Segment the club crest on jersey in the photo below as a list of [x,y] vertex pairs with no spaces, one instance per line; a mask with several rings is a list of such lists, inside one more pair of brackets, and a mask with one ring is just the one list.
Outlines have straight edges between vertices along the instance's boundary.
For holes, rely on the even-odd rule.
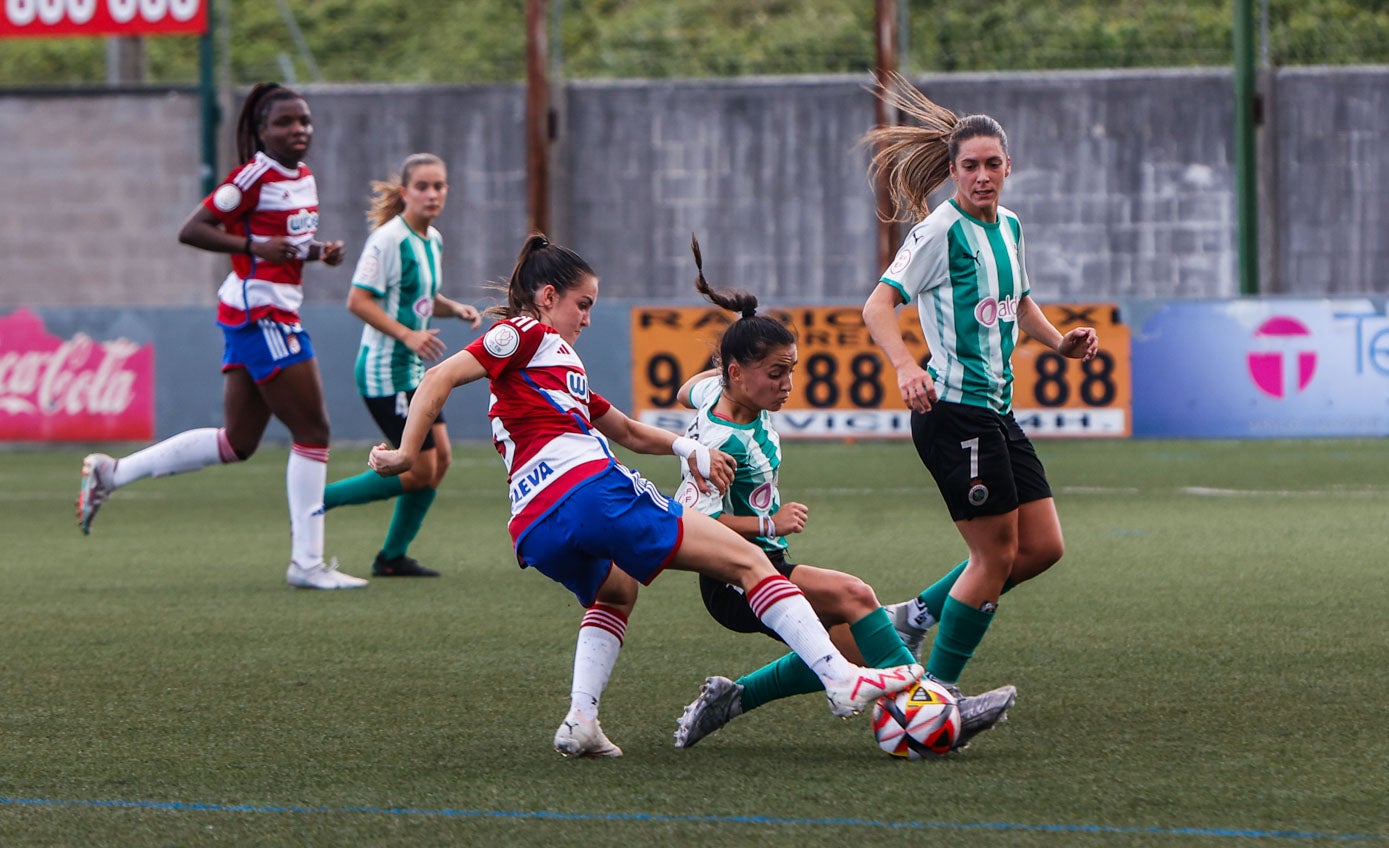
[[316,233],[318,220],[318,211],[305,209],[288,216],[286,220],[287,233],[293,236]]
[[486,332],[483,338],[483,346],[492,357],[505,358],[515,353],[519,346],[520,335],[516,328],[507,323],[498,323]]
[[974,312],[975,319],[983,326],[992,327],[1000,320],[1011,321],[1015,320],[1019,299],[1011,295],[1000,300],[992,297],[985,298],[975,307]]
[[297,354],[301,352],[301,344],[297,335],[288,335],[286,338],[286,344],[290,354]]

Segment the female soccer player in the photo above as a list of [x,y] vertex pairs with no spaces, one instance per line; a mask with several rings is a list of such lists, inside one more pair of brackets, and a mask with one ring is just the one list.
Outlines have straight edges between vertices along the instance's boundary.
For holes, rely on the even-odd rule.
[[[736,465],[732,483],[723,494],[705,492],[686,468],[675,499],[686,507],[712,517],[758,546],[775,570],[800,588],[839,648],[848,657],[872,667],[905,665],[914,661],[870,587],[860,579],[844,572],[789,562],[786,534],[803,532],[809,512],[805,504],[781,501],[778,483],[781,456],[780,439],[769,414],[782,408],[791,393],[793,372],[798,360],[795,336],[783,323],[757,313],[758,298],[750,293],[712,289],[703,274],[699,243],[691,240],[697,269],[696,289],[715,305],[740,315],[721,335],[717,367],[697,374],[680,387],[680,403],[698,411],[685,436],[734,458]],[[719,676],[707,678],[696,700],[686,707],[675,731],[675,747],[687,749],[737,716],[775,699],[823,690],[821,679],[794,653],[789,654],[735,681]],[[705,606],[718,623],[735,632],[758,633],[780,638],[758,619],[740,588],[703,574],[699,580]]]
[[110,492],[141,479],[194,471],[213,464],[245,461],[255,452],[272,414],[288,428],[293,441],[286,476],[291,528],[291,557],[286,580],[291,586],[320,589],[358,588],[368,582],[336,571],[336,562],[324,560],[323,500],[330,433],[320,376],[309,337],[299,322],[303,262],[317,260],[336,267],[344,258],[343,242],[317,242],[318,202],[315,178],[302,161],[314,134],[308,104],[299,94],[275,83],[255,85],[242,107],[237,126],[238,153],[242,163],[192,212],[179,233],[180,242],[208,251],[232,254],[232,270],[219,289],[218,321],[224,336],[224,427],[189,430],[118,460],[99,452],[85,457],[77,506],[78,525],[85,535]]
[[[390,443],[399,443],[410,401],[423,373],[423,360],[438,360],[447,348],[429,324],[430,317],[457,317],[479,328],[482,317],[475,307],[452,300],[440,293],[442,238],[432,224],[443,210],[449,192],[445,163],[434,154],[418,153],[406,158],[397,177],[372,183],[374,197],[366,218],[373,226],[354,273],[347,308],[366,323],[355,367],[356,384],[372,416]],[[384,477],[370,470],[326,486],[324,509],[397,497],[394,514],[385,539],[372,567],[373,576],[438,576],[439,572],[420,564],[406,553],[420,528],[452,459],[447,427],[441,414],[426,434],[414,466],[399,476]]]
[[648,584],[664,567],[693,571],[742,587],[755,614],[801,655],[824,684],[832,713],[847,718],[885,694],[902,690],[920,675],[919,665],[869,671],[849,662],[834,645],[800,590],[776,571],[757,548],[720,523],[666,499],[648,482],[613,458],[609,439],[639,454],[675,454],[690,463],[704,486],[728,484],[732,463],[691,439],[634,421],[593,390],[574,347],[598,297],[598,277],[580,256],[537,233],[527,237],[507,286],[507,303],[488,310],[502,319],[463,350],[428,370],[416,391],[398,449],[382,443],[371,450],[369,465],[382,474],[397,474],[413,466],[427,431],[453,388],[487,377],[492,397],[489,412],[496,446],[507,468],[512,512],[509,525],[519,565],[534,568],[570,589],[587,609],[577,639],[570,710],[554,737],[554,748],[566,756],[617,757],[623,752],[605,736],[598,721],[598,703],[620,649],[639,582]]
[[[905,638],[920,642],[922,630],[940,620],[927,665],[929,675],[952,688],[993,620],[1001,593],[1042,573],[1063,555],[1063,536],[1049,485],[1036,451],[1013,417],[1011,355],[1021,331],[1063,356],[1089,361],[1099,350],[1095,329],[1079,327],[1063,335],[1050,323],[1030,295],[1021,223],[999,200],[1011,168],[1006,133],[989,115],[958,116],[932,102],[898,75],[895,88],[880,87],[875,94],[922,124],[876,128],[865,139],[877,148],[871,171],[886,174],[898,218],[918,219],[864,306],[863,316],[870,333],[895,370],[902,397],[911,410],[913,440],[922,462],[933,476],[969,552],[968,560],[916,599],[890,608]],[[914,301],[932,358],[926,368],[918,364],[900,336],[894,310]],[[928,214],[928,196],[948,177],[955,182],[954,197]],[[1013,699],[1016,690],[1007,685],[974,701]]]

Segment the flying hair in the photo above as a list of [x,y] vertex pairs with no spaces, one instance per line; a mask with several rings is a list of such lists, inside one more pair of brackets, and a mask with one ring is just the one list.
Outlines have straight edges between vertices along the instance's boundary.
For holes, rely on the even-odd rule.
[[784,324],[768,316],[757,314],[758,298],[750,292],[728,289],[714,290],[703,274],[701,250],[697,238],[692,235],[691,246],[697,270],[695,288],[708,300],[723,309],[738,313],[740,317],[725,329],[720,339],[717,359],[723,385],[729,387],[729,366],[733,363],[750,364],[763,360],[771,350],[794,344],[796,340],[795,334]]
[[865,133],[859,142],[874,149],[869,168],[870,183],[885,180],[892,208],[890,215],[878,214],[885,221],[915,221],[925,217],[929,210],[929,196],[950,177],[950,167],[964,141],[979,136],[999,138],[1006,156],[1008,148],[1006,133],[998,122],[988,115],[978,114],[961,117],[931,100],[899,73],[891,72],[886,81],[878,80],[868,90],[890,107],[913,119],[917,125],[908,124],[879,126]]

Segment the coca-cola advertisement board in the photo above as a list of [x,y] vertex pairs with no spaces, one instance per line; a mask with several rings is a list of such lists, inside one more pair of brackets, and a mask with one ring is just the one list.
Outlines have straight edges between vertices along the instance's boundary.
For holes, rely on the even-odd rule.
[[14,37],[195,34],[205,34],[208,29],[207,3],[203,0],[4,0],[0,17],[0,38]]
[[46,442],[51,441],[145,441],[154,437],[154,345],[141,345],[123,338],[98,342],[80,331],[65,340],[49,332],[39,316],[27,310],[21,309],[0,318],[0,441]]

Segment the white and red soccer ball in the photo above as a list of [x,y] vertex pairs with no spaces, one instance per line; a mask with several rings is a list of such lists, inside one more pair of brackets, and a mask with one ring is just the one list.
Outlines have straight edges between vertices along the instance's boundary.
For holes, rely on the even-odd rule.
[[954,696],[939,684],[925,676],[897,694],[882,697],[874,705],[872,726],[875,738],[880,748],[890,756],[908,760],[917,760],[943,756],[949,753],[958,740],[961,728],[960,712]]

